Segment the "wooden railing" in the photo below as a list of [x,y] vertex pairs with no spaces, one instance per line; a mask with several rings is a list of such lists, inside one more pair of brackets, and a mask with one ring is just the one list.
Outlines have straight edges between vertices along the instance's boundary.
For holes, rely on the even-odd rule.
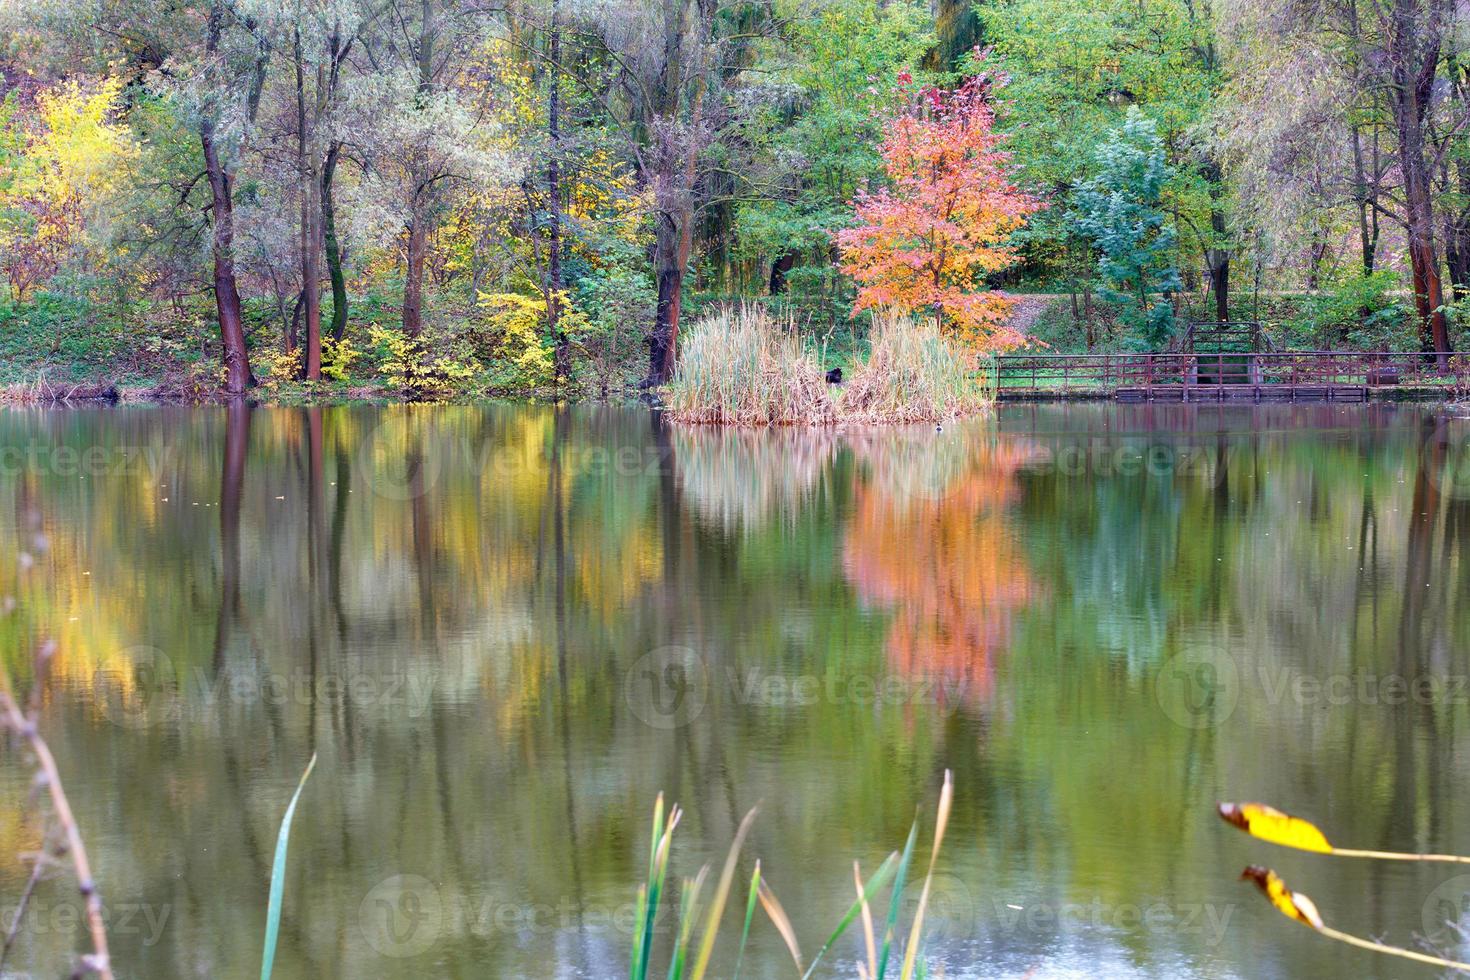
[[1470,355],[1458,353],[1441,355],[1410,353],[1315,351],[1247,353],[1027,354],[1004,355],[995,359],[1000,398],[1056,394],[1107,395],[1123,391],[1138,391],[1146,395],[1154,389],[1222,389],[1247,385],[1257,389],[1313,387],[1342,388],[1373,388],[1399,385],[1461,388],[1470,378]]

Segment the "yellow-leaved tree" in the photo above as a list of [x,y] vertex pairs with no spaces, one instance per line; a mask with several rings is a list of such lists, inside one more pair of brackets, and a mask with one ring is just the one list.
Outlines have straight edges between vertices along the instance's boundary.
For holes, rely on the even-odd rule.
[[88,213],[125,185],[138,148],[125,124],[119,121],[121,80],[108,78],[92,86],[73,81],[62,83],[37,95],[34,112],[25,114],[32,124],[22,129],[13,93],[0,120],[5,135],[0,141],[0,256],[13,300],[24,300],[33,289],[51,279],[67,256],[96,246],[87,236]]

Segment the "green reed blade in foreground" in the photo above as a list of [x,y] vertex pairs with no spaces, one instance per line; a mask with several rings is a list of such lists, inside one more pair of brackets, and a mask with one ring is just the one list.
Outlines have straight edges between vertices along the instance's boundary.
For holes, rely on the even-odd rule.
[[748,893],[747,905],[742,932],[733,973],[732,980],[738,980],[751,925],[757,903],[760,880],[760,861],[756,859]]
[[898,856],[896,852],[889,855],[869,881],[863,892],[850,908],[821,948],[816,953],[803,976],[803,980],[811,976],[822,957],[850,926],[860,913],[863,907],[886,885],[888,880],[893,874]]
[[876,974],[874,980],[881,980],[885,976],[891,948],[891,944],[896,932],[897,923],[908,871],[916,841],[918,829],[917,818],[912,826],[899,863],[884,932],[884,937]]
[[279,833],[274,858],[271,877],[261,973],[261,980],[268,980],[271,976],[278,937],[290,830],[296,806],[302,791],[315,766],[317,757],[313,753],[285,812]]

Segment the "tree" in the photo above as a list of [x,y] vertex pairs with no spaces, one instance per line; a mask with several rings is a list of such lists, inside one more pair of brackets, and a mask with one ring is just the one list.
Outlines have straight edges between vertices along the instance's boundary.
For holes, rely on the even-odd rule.
[[1172,261],[1177,237],[1164,208],[1163,192],[1170,175],[1163,146],[1153,121],[1133,107],[1096,153],[1098,174],[1074,193],[1072,214],[1081,232],[1101,252],[1098,264],[1105,299],[1125,305],[1125,321],[1142,332],[1155,350],[1167,344],[1173,332],[1173,307],[1168,301],[1154,302],[1153,295],[1162,291],[1166,296],[1180,288],[1180,278]]
[[770,0],[622,0],[599,6],[595,28],[619,69],[616,88],[621,107],[609,106],[629,137],[629,149],[641,181],[652,190],[652,209],[655,220],[653,261],[658,300],[650,333],[648,387],[666,383],[673,375],[685,277],[693,254],[696,222],[703,210],[739,196],[725,185],[743,181],[743,175],[717,163],[738,131],[742,113],[733,96],[740,76],[760,42],[776,37],[783,23]]
[[66,259],[89,244],[87,232],[88,219],[129,177],[129,166],[139,153],[128,128],[117,120],[122,83],[113,78],[90,87],[73,80],[37,94],[33,115],[34,128],[29,132],[19,126],[14,94],[0,104],[0,266],[4,267],[13,300],[24,301],[28,292],[53,276]]
[[[986,43],[993,46],[996,63],[1015,78],[1006,95],[1013,107],[1003,122],[1013,138],[1010,148],[1032,181],[1058,198],[1065,198],[1092,175],[1097,147],[1133,106],[1155,119],[1171,170],[1168,200],[1176,231],[1177,263],[1187,289],[1203,281],[1213,288],[1216,316],[1227,318],[1234,229],[1231,211],[1233,174],[1227,173],[1208,135],[1225,75],[1217,48],[1216,19],[1225,0],[1010,0],[983,6]],[[1091,265],[1076,258],[1082,243],[1076,240],[1066,208],[1043,213],[1022,238],[1030,270],[1067,272]]]
[[885,126],[882,154],[890,187],[857,195],[857,226],[837,232],[843,269],[860,284],[854,311],[892,306],[910,312],[933,312],[943,326],[978,348],[1000,352],[1020,345],[1025,339],[1005,323],[1008,298],[983,288],[984,277],[1010,267],[1017,259],[1010,237],[1041,204],[1012,183],[1008,154],[998,148],[1004,137],[995,132],[991,79],[977,74],[952,92],[930,87],[919,91],[904,111]]
[[[891,2],[879,7],[866,0],[833,0],[810,17],[791,25],[793,64],[785,75],[798,94],[774,101],[747,123],[744,138],[754,150],[748,163],[766,192],[749,196],[738,203],[735,226],[737,256],[755,265],[749,274],[774,296],[787,292],[789,274],[800,265],[835,299],[838,286],[846,281],[835,269],[833,231],[853,223],[851,202],[859,190],[875,186],[884,172],[879,148],[883,122],[902,94],[874,80],[894,78],[935,45],[926,6],[913,2]],[[828,305],[835,321],[836,302]]]

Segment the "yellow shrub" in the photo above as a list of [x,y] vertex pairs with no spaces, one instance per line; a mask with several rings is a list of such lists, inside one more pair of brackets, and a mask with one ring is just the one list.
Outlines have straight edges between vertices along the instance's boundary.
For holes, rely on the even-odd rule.
[[431,352],[424,337],[411,337],[397,330],[373,326],[370,330],[370,337],[380,356],[379,371],[389,387],[411,398],[429,400],[449,397],[469,386],[477,372],[473,365],[458,358]]

